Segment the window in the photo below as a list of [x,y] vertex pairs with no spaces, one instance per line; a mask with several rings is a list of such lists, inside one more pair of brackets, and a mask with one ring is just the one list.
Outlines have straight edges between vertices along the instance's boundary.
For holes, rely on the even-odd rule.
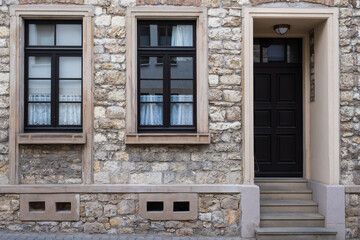
[[208,66],[207,11],[204,7],[169,8],[165,6],[155,6],[150,9],[140,6],[127,9],[126,36],[126,126],[125,144],[210,144],[210,138],[208,120],[208,103],[209,91]]
[[137,95],[138,111],[138,132],[174,132],[178,131],[185,132],[196,132],[196,40],[195,21],[160,21],[140,20],[138,23],[138,43],[137,47],[138,59],[138,66],[137,70],[138,78],[138,91]]
[[26,131],[37,131],[41,130],[54,131],[61,130],[78,131],[82,130],[82,61],[82,20],[72,21],[66,20],[58,21],[30,20],[25,22],[25,75],[24,79],[25,83],[24,88],[25,92],[24,97],[25,101],[24,112],[24,126]]

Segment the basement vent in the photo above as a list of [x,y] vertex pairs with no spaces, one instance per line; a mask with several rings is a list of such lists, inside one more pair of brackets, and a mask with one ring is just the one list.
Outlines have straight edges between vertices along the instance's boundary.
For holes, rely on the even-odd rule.
[[56,212],[70,212],[71,210],[71,202],[56,202]]
[[29,212],[44,212],[45,210],[45,202],[43,201],[39,202],[29,202]]
[[173,205],[173,211],[176,212],[186,212],[190,211],[190,202],[186,201],[187,202],[174,202]]
[[80,217],[79,216],[79,194],[20,194],[20,220],[25,221],[78,221]]
[[139,212],[142,217],[153,220],[193,220],[197,218],[198,206],[198,198],[197,194],[189,194],[177,193],[175,194],[139,194]]
[[163,211],[164,209],[164,202],[154,202],[151,201],[147,202],[147,211],[150,212]]

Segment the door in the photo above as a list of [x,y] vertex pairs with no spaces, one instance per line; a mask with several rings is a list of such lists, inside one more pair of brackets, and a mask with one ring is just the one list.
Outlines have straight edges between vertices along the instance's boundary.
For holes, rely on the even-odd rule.
[[255,177],[302,177],[303,161],[303,134],[302,91],[301,39],[263,39],[254,39],[254,139],[255,173]]

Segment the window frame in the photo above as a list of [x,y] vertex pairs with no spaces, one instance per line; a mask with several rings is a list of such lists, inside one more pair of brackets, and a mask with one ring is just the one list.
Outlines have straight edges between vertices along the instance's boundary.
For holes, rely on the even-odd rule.
[[[167,21],[161,20],[137,20],[137,57],[138,61],[137,68],[137,117],[138,115],[137,124],[138,133],[145,133],[152,132],[157,133],[162,132],[166,133],[173,132],[182,132],[187,133],[196,132],[196,124],[197,120],[196,111],[196,101],[197,103],[196,94],[196,22],[192,20],[171,20]],[[140,66],[145,66],[140,63],[140,57],[163,57],[163,63],[156,63],[163,65],[163,126],[153,125],[140,125],[140,113],[141,115],[140,104],[141,90],[140,86],[141,82],[140,71],[141,73]],[[170,98],[171,94],[171,76],[170,78],[171,70],[171,57],[193,57],[193,77],[192,81],[193,89],[192,93],[193,99],[192,103],[193,107],[193,125],[171,125],[171,102]],[[167,30],[170,25],[182,24],[191,25],[193,28],[193,40],[192,38],[193,46],[191,47],[180,47],[158,46],[140,46],[140,26],[144,24],[158,24],[164,26]]]
[[[148,7],[144,6],[128,7],[126,15],[127,19],[126,26],[127,31],[126,52],[126,126],[125,144],[210,144],[210,138],[208,122],[208,84],[208,56],[207,9],[203,7],[198,7],[180,6],[175,8],[171,8],[164,6]],[[189,133],[173,132],[156,132],[142,133],[138,131],[137,91],[137,20],[194,20],[196,27],[196,64],[197,68],[196,75],[196,132]]]
[[[93,139],[93,56],[93,26],[94,6],[82,6],[78,5],[69,7],[64,5],[18,5],[14,6],[10,6],[10,116],[9,139],[9,160],[10,164],[9,175],[9,184],[19,184],[19,171],[20,145],[25,144],[79,144],[83,145],[82,151],[83,159],[82,165],[83,175],[82,180],[83,184],[90,184],[93,182],[92,175],[92,161],[93,155],[92,151]],[[25,45],[25,19],[52,20],[78,20],[82,21],[83,50],[82,54],[83,74],[83,89],[82,93],[83,101],[83,108],[82,112],[83,118],[83,126],[81,132],[50,132],[48,131],[39,133],[25,132],[24,123],[24,61],[25,53],[24,49]]]
[[[57,33],[56,28],[56,24],[81,24],[81,33],[83,33],[83,24],[82,20],[36,20],[30,19],[25,21],[25,32],[24,65],[24,132],[55,132],[59,131],[64,132],[81,132],[83,123],[83,96],[81,96],[81,101],[68,102],[71,103],[81,103],[81,114],[80,125],[59,125],[59,112],[61,100],[59,98],[60,94],[59,93],[60,77],[59,75],[60,57],[79,57],[83,58],[83,34],[81,34],[81,46],[56,46],[56,37]],[[50,105],[51,103],[50,125],[29,125],[28,120],[28,116],[29,100],[28,96],[29,92],[29,83],[30,79],[28,73],[29,73],[28,60],[32,56],[46,56],[51,57],[51,74],[50,78],[51,84],[51,96]],[[54,45],[43,45],[37,46],[29,45],[29,24],[41,24],[43,23],[54,25]],[[71,78],[71,80],[81,80],[81,92],[83,92],[83,61],[81,61],[81,78]]]

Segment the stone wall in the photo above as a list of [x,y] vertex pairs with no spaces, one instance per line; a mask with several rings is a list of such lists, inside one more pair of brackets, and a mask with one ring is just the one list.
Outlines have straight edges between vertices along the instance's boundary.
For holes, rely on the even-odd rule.
[[[124,145],[125,125],[125,55],[126,51],[125,40],[126,36],[125,13],[127,7],[150,4],[173,5],[181,5],[194,4],[194,1],[164,1],[106,0],[75,1],[79,4],[87,4],[95,6],[94,28],[94,57],[95,63],[94,76],[95,88],[94,129],[95,137],[93,170],[95,183],[144,183],[155,184],[178,183],[223,183],[242,184],[242,178],[242,138],[241,134],[242,90],[242,62],[241,7],[251,3],[247,1],[217,0],[204,0],[200,4],[208,9],[209,51],[209,125],[211,136],[211,144],[206,146],[128,146]],[[332,2],[340,11],[341,81],[341,184],[358,184],[360,180],[358,167],[360,135],[359,114],[360,103],[358,71],[358,38],[357,34],[358,18],[358,2],[342,0]],[[53,1],[31,1],[3,0],[0,4],[0,117],[0,183],[4,184],[8,183],[9,164],[8,159],[9,73],[9,6],[19,4],[51,4]],[[71,5],[72,1],[59,1],[57,2]],[[258,1],[252,4],[265,3]]]
[[22,145],[20,148],[20,184],[60,184],[64,183],[69,184],[76,184],[82,183],[82,146],[78,145]]
[[346,239],[360,239],[360,224],[359,226],[360,218],[360,194],[346,194],[346,223],[345,221],[346,227]]
[[19,195],[10,195],[0,194],[0,229],[11,231],[24,231],[47,232],[58,233],[56,232],[69,233],[79,232],[94,233],[119,234],[146,234],[148,233],[165,236],[191,236],[195,235],[214,236],[239,236],[240,232],[240,221],[241,213],[240,202],[241,198],[240,194],[199,194],[199,200],[198,219],[190,221],[152,221],[141,217],[138,213],[138,194],[82,194],[80,197],[80,220],[73,222],[21,222],[19,219]]
[[158,146],[154,145],[144,146],[128,146],[124,145],[125,123],[125,53],[126,49],[125,42],[126,33],[125,24],[125,7],[135,5],[133,1],[113,1],[109,4],[98,0],[95,12],[95,95],[95,118],[94,127],[95,135],[94,158],[94,183],[144,184],[165,184],[169,183],[184,184],[198,183],[203,184],[221,183],[236,184],[242,183],[241,160],[241,29],[240,4],[236,1],[211,1],[202,3],[208,8],[209,42],[209,84],[210,88],[209,105],[209,125],[211,136],[211,144],[204,146]]
[[360,39],[358,35],[359,18],[358,14],[359,10],[357,9],[358,5],[357,4],[355,9],[349,7],[340,9],[340,46],[341,54],[340,58],[341,62],[340,71],[341,105],[340,110],[341,146],[341,184],[348,185],[360,185],[360,130],[360,94],[359,90],[360,84],[360,77],[359,70],[360,60],[359,56],[360,48]]
[[9,182],[8,176],[9,172],[9,149],[8,140],[9,116],[10,113],[9,108],[9,63],[10,59],[9,52],[9,25],[10,19],[8,11],[8,5],[10,2],[3,3],[0,0],[0,184],[8,184]]

